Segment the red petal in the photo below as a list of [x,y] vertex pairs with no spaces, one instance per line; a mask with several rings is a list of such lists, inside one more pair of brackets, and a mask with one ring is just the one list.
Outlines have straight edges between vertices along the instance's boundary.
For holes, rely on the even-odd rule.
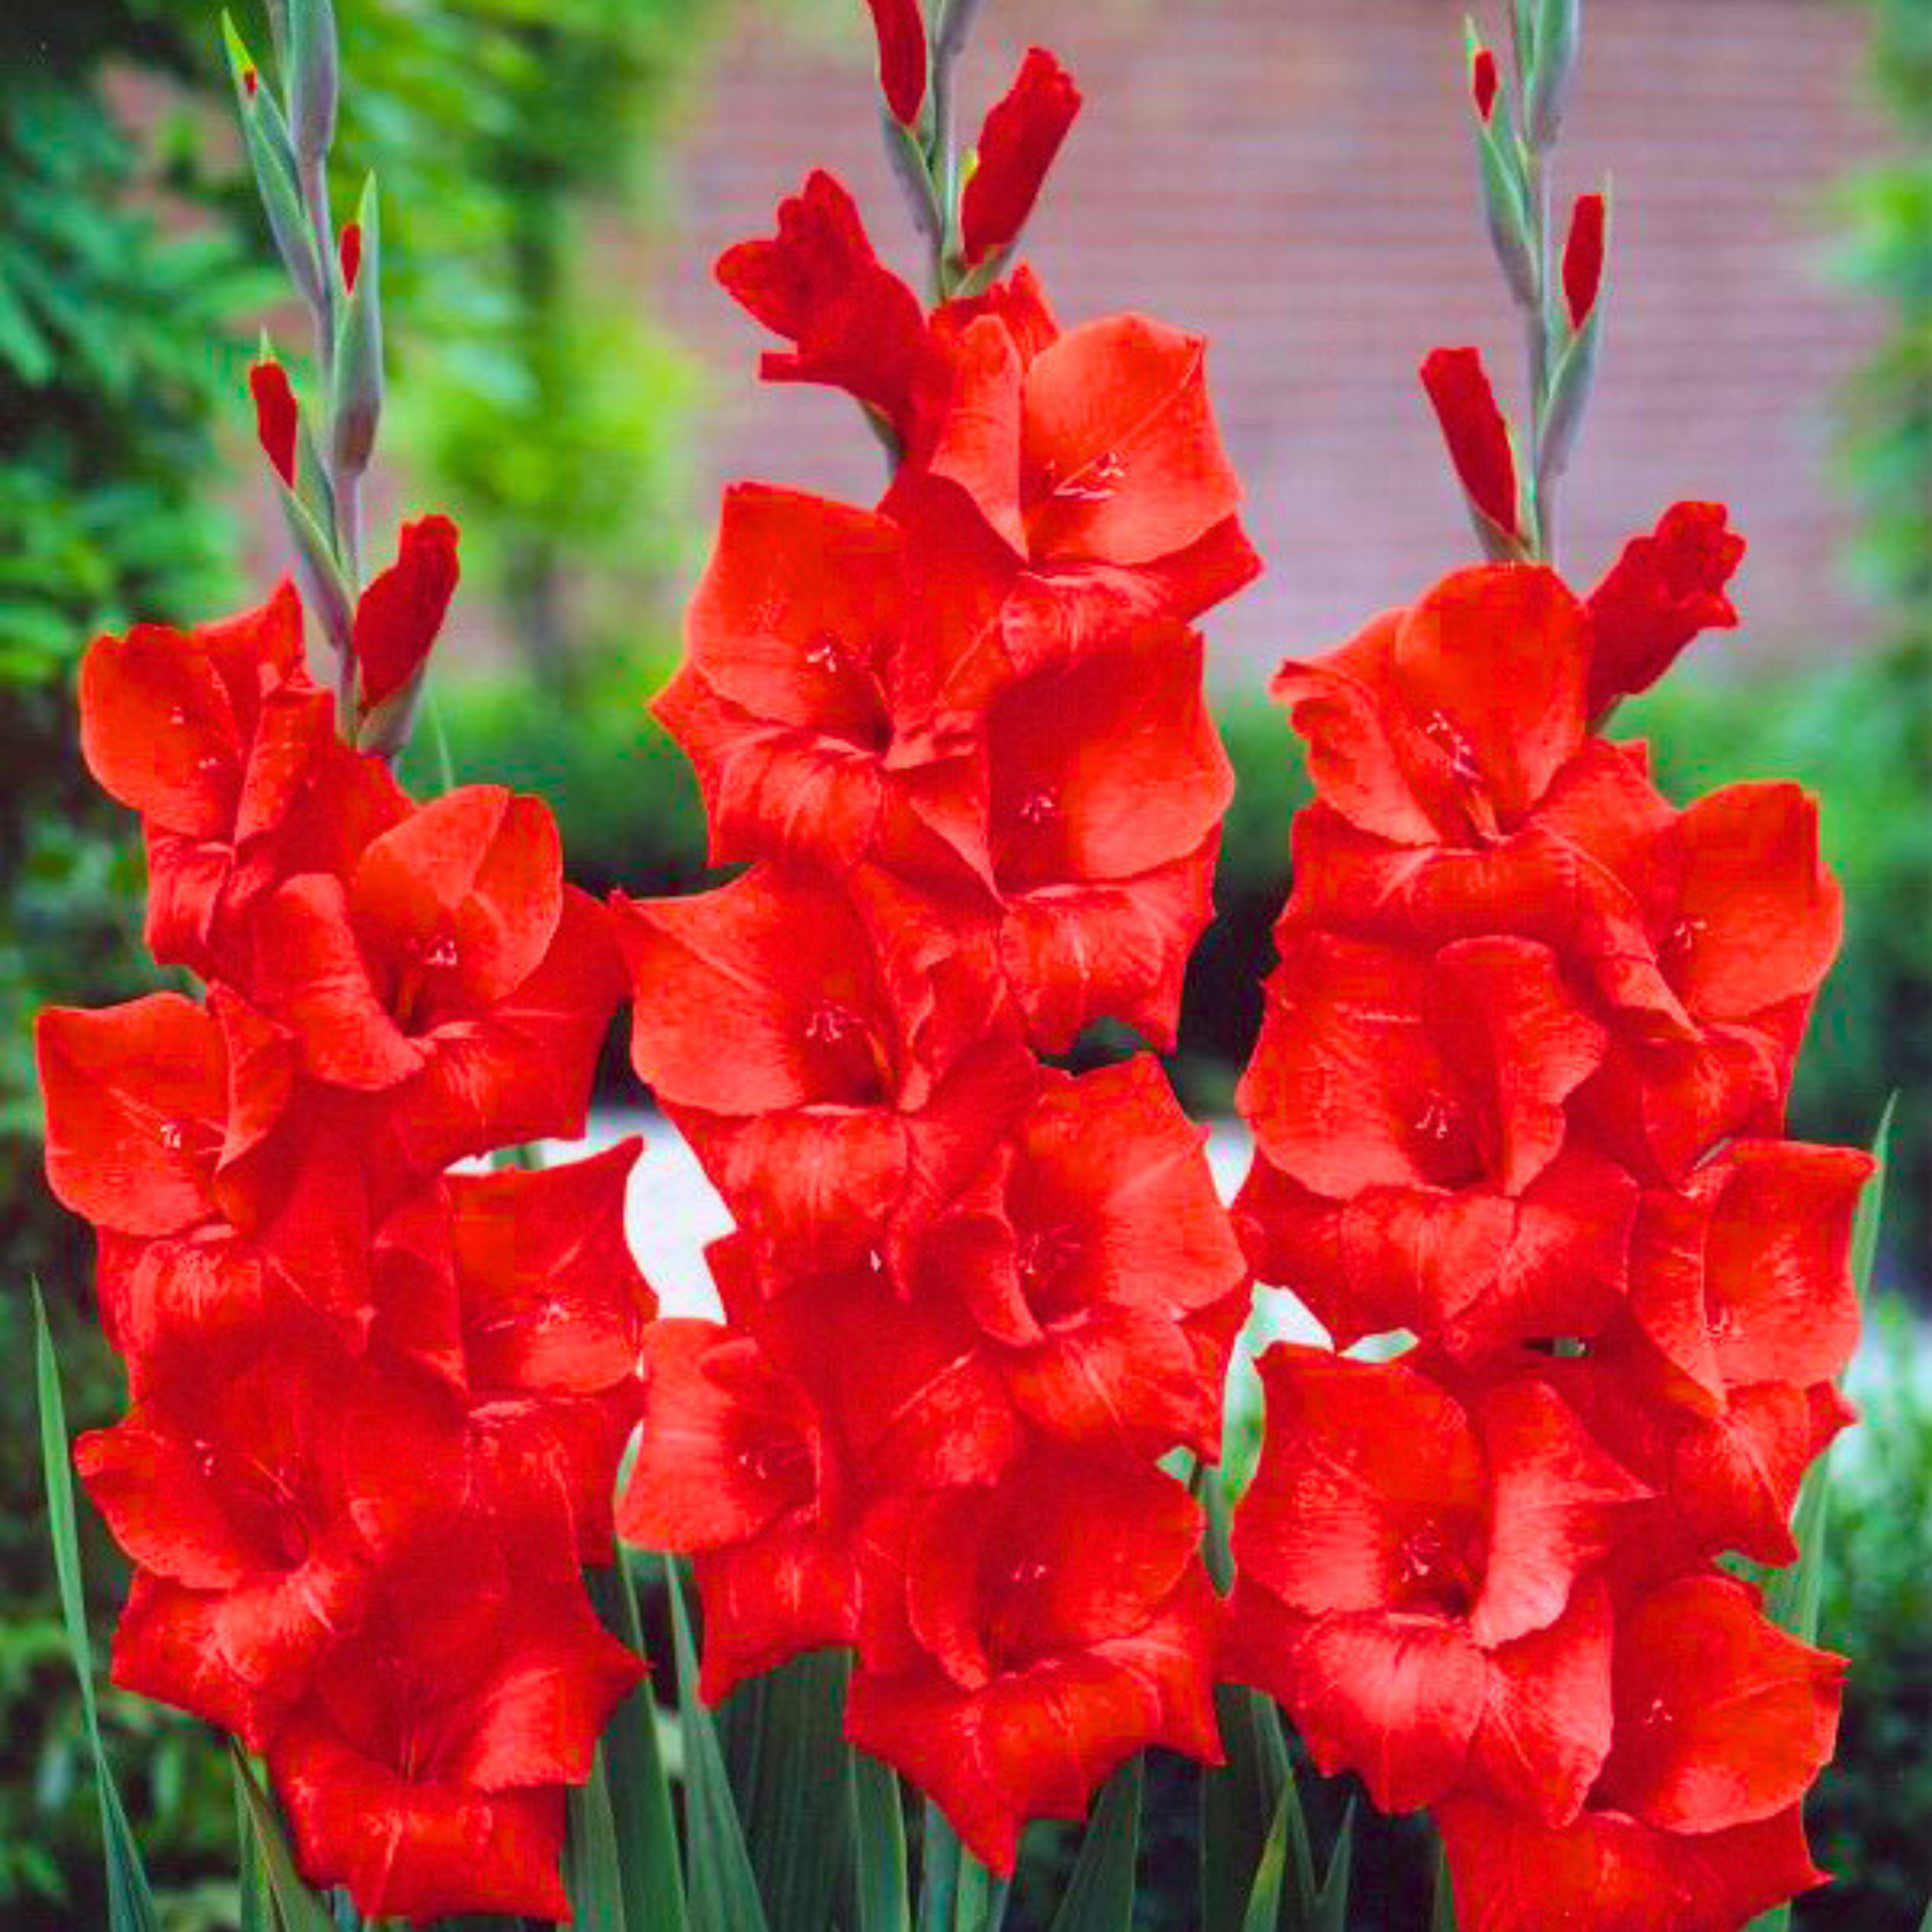
[[1322,1616],[1304,1630],[1292,1656],[1289,1708],[1316,1763],[1327,1775],[1348,1768],[1360,1774],[1377,1808],[1386,1812],[1408,1811],[1436,1801],[1460,1780],[1483,1711],[1489,1672],[1481,1654],[1459,1627],[1435,1617],[1362,1615]]
[[1050,885],[1008,900],[999,942],[1007,985],[1025,1012],[1030,1040],[1042,1052],[1064,1052],[1084,1027],[1102,1016],[1118,1019],[1165,1052],[1174,1042],[1186,962],[1212,916],[1212,879],[1220,838],[1216,830],[1192,853],[1133,879],[1097,885]]
[[[1195,633],[1150,626],[1128,642],[1054,676],[1029,680],[1011,690],[987,718],[987,751],[992,774],[992,836],[997,875],[1004,890],[1018,892],[1048,885],[1129,878],[1190,854],[1216,828],[1232,796],[1233,777],[1202,692],[1202,642]],[[1070,718],[1082,721],[1078,732],[1065,728]]]
[[1612,1738],[1612,1614],[1609,1596],[1600,1582],[1582,1586],[1566,1613],[1552,1624],[1502,1647],[1490,1657],[1486,1702],[1470,1759],[1471,1784],[1558,1829],[1575,1819],[1608,1754]]
[[1086,559],[1124,565],[1148,563],[1188,548],[1237,510],[1240,484],[1222,451],[1207,399],[1202,341],[1136,315],[1088,322],[1064,335],[1036,358],[1028,374],[1024,452],[1027,522],[1035,559]]
[[[561,847],[554,822],[542,801],[492,786],[472,786],[452,791],[418,808],[368,847],[349,886],[351,916],[359,940],[400,971],[421,974],[428,982],[418,1004],[424,1024],[433,1024],[442,1010],[488,1006],[515,990],[542,963],[555,935],[562,903]],[[438,946],[452,955],[445,964]]]
[[46,1109],[48,1183],[64,1206],[116,1232],[146,1235],[172,1234],[210,1216],[214,1162],[227,1112],[226,1055],[219,1026],[207,1012],[177,994],[158,994],[94,1012],[50,1007],[36,1018],[35,1036],[40,1083]]
[[656,1300],[635,1267],[624,1231],[625,1192],[643,1142],[634,1136],[597,1155],[544,1170],[450,1177],[453,1240],[469,1376],[476,1388],[589,1394],[608,1388],[634,1374],[644,1323],[656,1311]]
[[103,637],[93,643],[82,664],[80,682],[82,750],[89,769],[104,790],[160,826],[198,838],[226,837],[232,827],[242,759],[242,731],[229,692],[196,635],[143,625],[122,637]]
[[1360,1363],[1306,1348],[1277,1344],[1258,1360],[1268,1421],[1259,1468],[1235,1515],[1232,1545],[1240,1573],[1304,1613],[1382,1612],[1406,1594],[1418,1575],[1410,1546],[1419,1531],[1453,1557],[1480,1534],[1487,1484],[1476,1440],[1460,1405],[1437,1385],[1401,1365]]

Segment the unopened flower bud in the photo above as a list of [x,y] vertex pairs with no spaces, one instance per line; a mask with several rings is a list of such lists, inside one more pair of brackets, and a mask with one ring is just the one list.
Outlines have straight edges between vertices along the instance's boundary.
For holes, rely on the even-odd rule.
[[342,251],[344,278],[347,292],[337,331],[330,437],[332,459],[338,475],[358,476],[367,468],[372,452],[385,393],[380,308],[380,225],[374,178],[364,186],[356,218],[344,230]]
[[1082,97],[1070,75],[1050,52],[1030,48],[1010,91],[987,112],[978,144],[976,166],[966,186],[961,202],[962,253],[969,268],[982,263],[1013,244],[1033,208],[1046,173],[1081,106]]
[[919,0],[868,0],[878,43],[879,82],[890,112],[902,127],[913,128],[917,122],[926,94],[928,76],[928,40]]
[[458,580],[458,528],[451,518],[439,514],[423,517],[401,526],[397,560],[373,579],[362,592],[353,618],[352,647],[358,669],[360,700],[364,710],[374,709],[416,680],[436,638]]
[[1538,0],[1532,58],[1525,88],[1525,130],[1532,146],[1546,152],[1556,141],[1574,78],[1580,32],[1580,0]]
[[1520,544],[1522,536],[1514,452],[1507,424],[1496,401],[1479,351],[1473,347],[1437,348],[1425,359],[1420,373],[1438,419],[1454,468],[1471,507],[1510,545]]
[[298,163],[311,166],[326,156],[334,139],[340,83],[339,57],[332,0],[287,0],[288,80],[291,136]]
[[255,410],[258,442],[284,483],[292,490],[296,484],[296,452],[300,412],[285,370],[272,356],[266,356],[250,366],[248,379]]
[[1575,202],[1563,254],[1562,273],[1567,310],[1571,331],[1580,331],[1596,308],[1604,265],[1606,205],[1604,194],[1594,193],[1580,196]]
[[1499,82],[1498,67],[1494,52],[1486,46],[1478,46],[1471,58],[1469,77],[1472,97],[1479,116],[1486,124],[1492,122]]

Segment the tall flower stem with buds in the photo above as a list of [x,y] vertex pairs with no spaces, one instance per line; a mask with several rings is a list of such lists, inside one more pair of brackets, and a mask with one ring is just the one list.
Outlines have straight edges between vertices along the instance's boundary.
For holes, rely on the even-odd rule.
[[1574,441],[1595,369],[1605,196],[1585,195],[1576,204],[1558,272],[1550,220],[1552,158],[1575,76],[1580,30],[1580,0],[1511,0],[1512,71],[1508,79],[1472,20],[1465,29],[1480,178],[1489,233],[1508,290],[1522,314],[1528,368],[1525,439],[1520,451],[1510,442],[1510,484],[1506,502],[1482,486],[1494,483],[1497,464],[1474,454],[1509,436],[1474,350],[1438,352],[1471,359],[1459,380],[1429,382],[1486,554],[1495,558],[1550,561],[1554,556],[1555,488]]

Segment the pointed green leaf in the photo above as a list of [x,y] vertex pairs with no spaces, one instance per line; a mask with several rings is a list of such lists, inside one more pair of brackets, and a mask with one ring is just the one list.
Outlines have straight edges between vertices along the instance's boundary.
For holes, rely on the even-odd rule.
[[339,50],[332,0],[286,0],[285,34],[291,133],[298,159],[306,163],[317,163],[326,155],[334,139],[340,86]]
[[1107,1782],[1095,1804],[1066,1891],[1052,1924],[1052,1932],[1132,1932],[1136,1889],[1139,1820],[1144,1775],[1142,1759],[1136,1755]]
[[71,1659],[81,1693],[86,1734],[95,1776],[107,1882],[110,1932],[156,1932],[159,1923],[145,1868],[106,1757],[100,1731],[82,1580],[64,1398],[44,1304],[37,1282],[30,1284],[35,1319],[35,1367],[43,1468],[58,1593]]
[[1330,1851],[1327,1872],[1316,1899],[1311,1920],[1313,1932],[1345,1932],[1352,1883],[1355,1807],[1352,1798]]
[[563,1875],[576,1932],[628,1932],[618,1859],[614,1821],[603,1752],[599,1749],[589,1780],[569,1792]]
[[1201,1922],[1203,1932],[1241,1932],[1260,1859],[1278,1809],[1282,1812],[1286,1837],[1284,1885],[1295,1911],[1304,1918],[1312,1908],[1315,1885],[1307,1832],[1279,1713],[1271,1700],[1258,1692],[1223,1684],[1215,1693],[1218,1720],[1228,1762],[1222,1767],[1203,1774],[1201,1787]]
[[997,1877],[962,1846],[959,1860],[958,1885],[954,1906],[953,1932],[1000,1932],[1009,1896],[1011,1882]]
[[680,1682],[680,1704],[687,1807],[687,1838],[689,1855],[688,1921],[694,1932],[769,1932],[769,1927],[727,1773],[716,1724],[698,1692],[698,1665],[676,1561],[667,1555],[664,1561]]
[[1436,1850],[1435,1883],[1431,1915],[1431,1932],[1456,1932],[1456,1919],[1453,1896],[1453,1886],[1445,1850],[1438,1838]]
[[903,1792],[897,1772],[864,1752],[852,1752],[849,1769],[852,1846],[857,1932],[910,1932]]
[[826,1932],[848,1847],[850,1749],[842,1737],[842,1718],[849,1660],[842,1651],[823,1651],[798,1658],[740,1688],[718,1713],[719,1731],[771,1932]]
[[918,1932],[952,1932],[963,1849],[940,1807],[928,1797],[922,1812],[920,1897]]
[[1281,1904],[1287,1854],[1287,1808],[1290,1796],[1284,1787],[1263,1844],[1240,1922],[1240,1932],[1276,1932],[1281,1922]]
[[1853,1280],[1862,1304],[1868,1301],[1889,1171],[1890,1148],[1898,1096],[1895,1090],[1888,1099],[1870,1148],[1876,1162],[1876,1171],[1860,1199],[1855,1217],[1850,1246],[1850,1263]]
[[[656,1703],[647,1679],[619,1708],[605,1733],[603,1745],[626,1917],[631,1932],[686,1932],[685,1900],[670,1786],[660,1750]],[[641,1620],[628,1562],[622,1551],[610,1570],[591,1572],[590,1588],[601,1612],[621,1640],[639,1655],[645,1654]]]
[[232,1738],[229,1742],[232,1768],[250,1821],[261,1867],[281,1932],[334,1932],[338,1922],[299,1876],[272,1802],[260,1784],[244,1754]]

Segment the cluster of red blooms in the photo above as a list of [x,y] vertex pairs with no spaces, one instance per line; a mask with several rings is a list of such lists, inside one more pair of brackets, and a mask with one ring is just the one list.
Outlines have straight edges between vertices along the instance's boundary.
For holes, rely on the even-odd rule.
[[[1286,1706],[1324,1769],[1357,1771],[1384,1809],[1431,1808],[1447,1843],[1460,1922],[1472,1932],[1519,1932],[1557,1924],[1608,1932],[1724,1932],[1814,1882],[1798,1807],[1833,1744],[1842,1662],[1782,1634],[1718,1557],[1792,1561],[1790,1519],[1803,1471],[1848,1418],[1834,1387],[1856,1337],[1847,1247],[1867,1156],[1779,1138],[1797,1042],[1839,937],[1839,895],[1820,860],[1814,802],[1789,784],[1739,784],[1675,810],[1651,784],[1643,747],[1600,735],[1610,707],[1652,681],[1699,628],[1736,621],[1723,588],[1743,548],[1717,506],[1679,504],[1580,602],[1548,567],[1506,562],[1461,570],[1326,657],[1286,664],[1273,687],[1307,743],[1318,796],[1294,825],[1294,874],[1262,1037],[1240,1094],[1258,1148],[1235,1216],[1256,1274],[1300,1294],[1341,1346],[1402,1330],[1415,1346],[1386,1363],[1282,1348],[1263,1359],[1269,1426],[1260,1472],[1236,1519],[1230,1670]],[[1450,406],[1445,422],[1466,480],[1486,439]],[[1506,534],[1516,501],[1510,480],[1486,499]]]
[[[370,1917],[500,1910],[567,1916],[560,1872],[566,1784],[585,1779],[606,1718],[642,1670],[590,1608],[580,1566],[610,1560],[615,1466],[638,1412],[638,1349],[653,1304],[625,1247],[621,1202],[637,1144],[550,1172],[448,1172],[452,1162],[538,1137],[580,1132],[593,1056],[623,985],[605,911],[562,884],[556,829],[536,800],[478,786],[419,806],[337,734],[335,700],[303,668],[301,606],[286,586],[259,610],[188,633],[148,626],[96,642],[82,669],[83,748],[103,787],[142,815],[149,863],[148,938],[156,958],[201,976],[203,999],[164,992],[101,1011],[49,1010],[38,1030],[53,1191],[98,1228],[99,1304],[130,1381],[130,1413],[76,1445],[80,1473],[136,1573],[113,1648],[116,1682],[199,1714],[264,1755],[312,1882],[344,1885]],[[363,593],[356,637],[364,689],[422,658],[454,584],[454,526],[432,518],[406,531],[401,558]]]
[[[656,708],[698,770],[717,860],[750,862],[733,883],[694,898],[618,904],[618,932],[634,977],[635,1066],[699,1153],[740,1226],[711,1251],[726,1321],[660,1321],[647,1335],[641,1450],[617,1520],[627,1540],[692,1553],[704,1607],[706,1695],[818,1646],[856,1649],[848,1734],[934,1796],[982,1860],[1008,1871],[1028,1817],[1077,1816],[1110,1768],[1154,1742],[1218,1760],[1211,1696],[1220,1607],[1201,1561],[1198,1506],[1156,1462],[1178,1446],[1217,1455],[1225,1366],[1248,1301],[1246,1269],[1202,1148],[1150,1055],[1072,1077],[1041,1062],[1104,1016],[1171,1043],[1186,953],[1204,924],[1230,773],[1204,703],[1197,616],[1256,569],[1208,409],[1200,341],[1135,316],[1059,328],[1029,271],[931,312],[877,261],[844,190],[820,173],[780,211],[777,236],[728,252],[720,278],[752,314],[794,345],[764,364],[768,376],[841,386],[875,412],[898,457],[884,499],[870,511],[758,484],[728,493],[716,550],[688,614],[687,661]],[[1036,51],[988,124],[973,186],[1015,224],[1034,197],[1042,141],[994,139],[999,119],[1040,114],[1070,115],[1071,83]]]

